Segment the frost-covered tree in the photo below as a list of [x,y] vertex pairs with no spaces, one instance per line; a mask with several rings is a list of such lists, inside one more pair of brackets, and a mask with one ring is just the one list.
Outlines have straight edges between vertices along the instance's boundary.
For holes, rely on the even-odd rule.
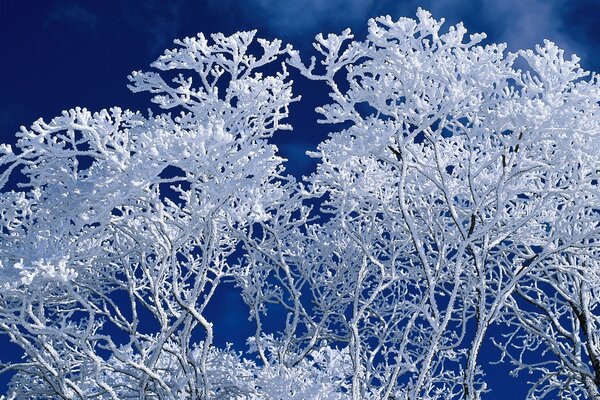
[[[307,77],[325,81],[331,88],[332,103],[319,109],[325,123],[345,123],[349,128],[331,134],[314,155],[321,160],[317,172],[309,178],[311,193],[328,197],[323,211],[332,215],[319,235],[335,235],[320,264],[337,273],[356,275],[349,287],[344,324],[354,366],[353,395],[358,398],[363,389],[373,385],[401,389],[397,397],[424,398],[477,397],[486,387],[476,360],[490,326],[502,319],[527,332],[526,349],[541,350],[528,340],[542,341],[556,357],[550,364],[529,363],[515,355],[515,368],[542,369],[541,381],[532,388],[532,396],[555,389],[565,393],[582,389],[592,396],[600,383],[593,323],[599,318],[590,289],[584,289],[590,300],[578,301],[566,312],[563,305],[579,293],[570,280],[597,287],[598,199],[600,86],[595,76],[587,80],[576,59],[566,60],[562,51],[549,41],[534,50],[505,55],[505,45],[480,46],[481,34],[464,39],[465,30],[460,24],[441,34],[441,23],[422,10],[418,20],[381,18],[370,21],[368,40],[354,43],[350,32],[318,38],[314,46],[323,55],[320,71],[313,61],[305,68],[295,53],[292,61]],[[561,318],[568,311],[573,322],[564,332],[556,332],[548,318]],[[530,312],[519,307],[523,300],[548,304],[549,309]],[[552,342],[575,339],[569,349]],[[512,67],[517,60],[526,65],[525,72]],[[575,317],[579,311],[587,319],[585,324]],[[575,359],[565,364],[565,352]],[[334,292],[326,304],[341,296]]]
[[282,160],[267,140],[276,130],[289,128],[281,123],[293,98],[285,69],[270,77],[256,71],[275,60],[288,50],[278,41],[258,41],[263,50],[257,57],[247,53],[255,32],[245,32],[228,37],[214,34],[212,44],[202,35],[177,42],[181,47],[167,52],[152,65],[162,71],[181,70],[170,83],[157,74],[136,72],[131,75],[131,90],[155,93],[154,101],[165,109],[178,108],[177,114],[144,115],[116,108],[95,113],[76,108],[49,122],[40,121],[19,133],[16,151],[4,146],[1,162],[4,167],[1,184],[5,186],[11,172],[19,169],[26,178],[21,190],[2,193],[1,285],[0,327],[26,352],[25,362],[9,366],[19,371],[11,388],[15,398],[31,398],[32,394],[76,398],[208,398],[227,389],[227,385],[213,386],[211,371],[213,327],[203,314],[220,282],[240,274],[231,258],[250,224],[267,218],[267,209],[287,200],[291,179],[282,177]]
[[[350,31],[316,37],[317,56],[305,65],[297,51],[276,41],[254,40],[255,32],[185,38],[152,65],[161,72],[132,73],[130,89],[155,94],[153,101],[169,113],[145,115],[116,108],[95,113],[76,108],[49,122],[40,120],[18,134],[16,148],[1,147],[0,330],[25,352],[22,362],[4,364],[4,371],[16,370],[6,399],[182,399],[466,399],[493,398],[485,381],[491,369],[479,359],[483,344],[495,343],[501,361],[533,378],[529,398],[600,399],[600,261],[599,256],[600,82],[549,41],[533,50],[507,53],[504,45],[481,45],[484,35],[470,35],[461,24],[442,31],[442,22],[420,9],[416,19],[382,17],[371,20],[366,40],[355,41]],[[317,110],[333,130],[311,155],[319,160],[315,173],[299,181],[287,174],[270,137],[279,130],[291,128],[283,122],[293,97],[288,70],[290,66],[306,77],[329,85],[331,102]],[[214,346],[214,329],[205,312],[221,282],[235,281],[256,327],[247,352]]]

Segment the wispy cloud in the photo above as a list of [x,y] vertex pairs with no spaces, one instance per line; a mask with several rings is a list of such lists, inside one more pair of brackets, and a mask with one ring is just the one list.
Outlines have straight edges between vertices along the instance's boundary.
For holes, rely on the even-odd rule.
[[147,52],[154,54],[169,46],[172,40],[181,35],[182,26],[192,26],[194,20],[202,20],[193,16],[208,9],[229,25],[235,21],[244,23],[244,30],[256,27],[266,28],[269,35],[291,41],[300,47],[309,47],[313,36],[320,32],[334,32],[350,27],[359,34],[365,31],[367,18],[388,14],[396,18],[403,16],[414,16],[418,6],[431,11],[436,18],[446,18],[449,25],[463,20],[470,32],[487,32],[491,41],[508,43],[509,49],[530,48],[548,38],[569,52],[575,52],[584,58],[589,56],[589,43],[581,44],[567,32],[568,14],[563,11],[569,5],[583,3],[585,0],[326,0],[296,0],[292,1],[270,0],[174,0],[167,2],[156,0],[146,0],[142,2],[124,1],[118,3],[120,27],[112,21],[113,16],[96,13],[93,4],[77,3],[72,0],[64,0],[56,4],[46,19],[46,25],[65,24],[90,29],[116,29],[125,33],[145,36]]
[[374,8],[376,0],[359,0],[350,2],[339,0],[324,1],[320,0],[304,0],[289,2],[285,2],[273,0],[250,0],[241,6],[264,20],[275,33],[288,36],[302,35],[324,25],[340,21],[352,23],[354,20],[368,15],[370,10]]
[[570,51],[583,52],[583,48],[563,32],[564,16],[561,12],[561,8],[567,0],[399,0],[327,0],[297,0],[293,2],[286,2],[278,0],[247,0],[238,3],[243,11],[266,24],[273,35],[291,38],[298,38],[308,34],[313,34],[323,29],[351,27],[360,29],[364,27],[368,18],[376,15],[389,14],[396,18],[403,16],[414,16],[418,6],[430,10],[436,18],[445,17],[451,24],[463,20],[467,28],[473,32],[484,31],[489,34],[491,40],[508,43],[510,49],[530,48],[547,38],[556,42],[562,47]]
[[156,54],[166,47],[177,37],[186,8],[185,0],[164,1],[150,0],[140,2],[121,2],[121,12],[125,15],[128,26],[134,31],[150,37],[147,47],[150,54]]
[[430,9],[438,18],[445,17],[454,21],[465,21],[468,29],[475,30],[484,29],[489,35],[491,40],[499,42],[506,42],[510,49],[531,48],[545,39],[551,40],[570,51],[582,51],[581,47],[564,32],[564,15],[560,12],[567,0],[442,0],[429,0]]
[[91,30],[95,30],[99,22],[99,17],[89,9],[78,3],[57,3],[48,15],[45,22],[44,26],[49,27],[56,24],[65,24]]
[[[326,1],[320,0],[298,0],[291,2],[272,0],[247,0],[237,2],[241,11],[250,17],[265,25],[273,35],[289,39],[296,39],[311,36],[325,29],[343,29],[347,27],[359,27],[366,26],[366,21],[369,17],[384,13],[385,9],[390,9],[391,0],[330,0]],[[393,2],[394,8],[400,8],[409,14],[413,14],[416,9],[416,0],[406,0],[401,2]]]

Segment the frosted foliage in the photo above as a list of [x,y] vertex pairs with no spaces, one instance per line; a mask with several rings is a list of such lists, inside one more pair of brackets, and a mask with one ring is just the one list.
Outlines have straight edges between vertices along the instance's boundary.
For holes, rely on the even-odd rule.
[[[549,40],[532,50],[507,53],[503,44],[483,44],[484,34],[469,35],[461,24],[447,28],[422,9],[415,19],[382,17],[370,20],[366,40],[358,41],[350,31],[315,37],[316,56],[305,63],[298,52],[276,40],[255,39],[255,31],[184,38],[152,64],[156,72],[132,72],[130,89],[150,93],[163,114],[141,113],[115,108],[94,113],[77,107],[48,122],[40,120],[18,132],[16,146],[0,145],[0,331],[24,352],[22,361],[2,363],[0,371],[15,372],[4,399],[430,399],[495,398],[486,381],[496,368],[481,356],[482,348],[495,347],[496,361],[530,384],[528,398],[600,399],[600,260],[599,256],[600,82]],[[284,163],[271,139],[276,132],[292,128],[284,122],[294,98],[288,69],[329,86],[331,102],[316,109],[332,132],[310,155],[318,160],[317,170],[300,182],[284,172]],[[256,330],[245,351],[216,347],[213,325],[206,310],[226,282],[235,283]]]

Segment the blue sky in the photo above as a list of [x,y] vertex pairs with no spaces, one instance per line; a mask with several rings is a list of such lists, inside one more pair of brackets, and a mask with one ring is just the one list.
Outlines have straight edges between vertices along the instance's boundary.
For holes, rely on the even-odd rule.
[[[360,37],[365,34],[367,18],[387,14],[395,17],[414,16],[417,7],[427,8],[438,18],[445,17],[448,25],[463,20],[469,32],[488,32],[488,41],[507,42],[510,50],[534,46],[547,37],[569,52],[578,53],[586,70],[600,70],[600,0],[420,0],[391,1],[385,0],[278,0],[226,0],[120,1],[116,0],[86,1],[63,0],[13,1],[0,1],[0,134],[3,142],[11,142],[20,125],[28,125],[41,116],[48,120],[65,109],[80,106],[94,110],[114,106],[144,110],[149,106],[148,97],[128,92],[126,76],[133,70],[146,69],[175,38],[219,31],[227,33],[258,28],[260,36],[271,38],[278,37],[308,53],[313,36],[320,32],[338,32],[349,26]],[[313,108],[327,101],[325,89],[314,83],[298,81],[295,89],[304,99],[292,107],[290,120],[296,132],[279,134],[276,138],[283,155],[289,159],[288,169],[297,176],[309,172],[313,165],[304,154],[325,137],[327,128],[316,124]],[[240,309],[241,301],[229,292],[221,292],[213,312],[217,327],[224,332],[235,328],[241,338],[251,334],[252,327],[231,313],[220,312],[219,308]],[[498,397],[522,398],[523,385],[503,374],[492,380]],[[0,394],[4,391],[5,377],[0,376]]]

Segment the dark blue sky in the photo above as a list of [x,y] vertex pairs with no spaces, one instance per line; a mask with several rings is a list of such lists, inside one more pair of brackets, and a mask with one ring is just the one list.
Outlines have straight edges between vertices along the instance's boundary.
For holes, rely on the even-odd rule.
[[[384,14],[413,17],[418,6],[431,10],[436,18],[445,17],[448,25],[463,20],[469,32],[488,32],[488,41],[506,41],[511,49],[531,47],[548,37],[570,52],[577,52],[585,69],[600,70],[600,0],[573,1],[563,0],[432,0],[414,1],[362,0],[354,1],[332,0],[229,0],[119,1],[115,0],[81,1],[68,0],[54,1],[0,0],[0,133],[2,142],[11,142],[20,125],[28,125],[41,116],[48,120],[65,109],[79,106],[94,110],[115,106],[144,110],[150,105],[147,96],[132,93],[126,88],[128,74],[134,70],[145,70],[175,38],[213,32],[232,33],[239,30],[259,29],[259,35],[268,38],[277,37],[308,53],[314,34],[321,32],[338,32],[349,26],[362,39],[368,18]],[[325,87],[296,78],[296,90],[304,99],[293,106],[290,121],[295,127],[295,132],[279,134],[276,138],[283,155],[290,159],[288,169],[297,176],[309,172],[312,165],[304,154],[304,150],[313,149],[326,134],[327,128],[315,123],[314,107],[327,101]],[[218,329],[233,330],[239,323],[234,314],[218,312],[218,307],[233,308],[241,306],[240,300],[223,291],[214,311]],[[504,371],[491,379],[496,395],[490,398],[523,398],[523,385],[517,380],[506,377]],[[237,330],[240,336],[246,336],[252,332],[246,328]],[[0,394],[6,380],[0,375]]]

